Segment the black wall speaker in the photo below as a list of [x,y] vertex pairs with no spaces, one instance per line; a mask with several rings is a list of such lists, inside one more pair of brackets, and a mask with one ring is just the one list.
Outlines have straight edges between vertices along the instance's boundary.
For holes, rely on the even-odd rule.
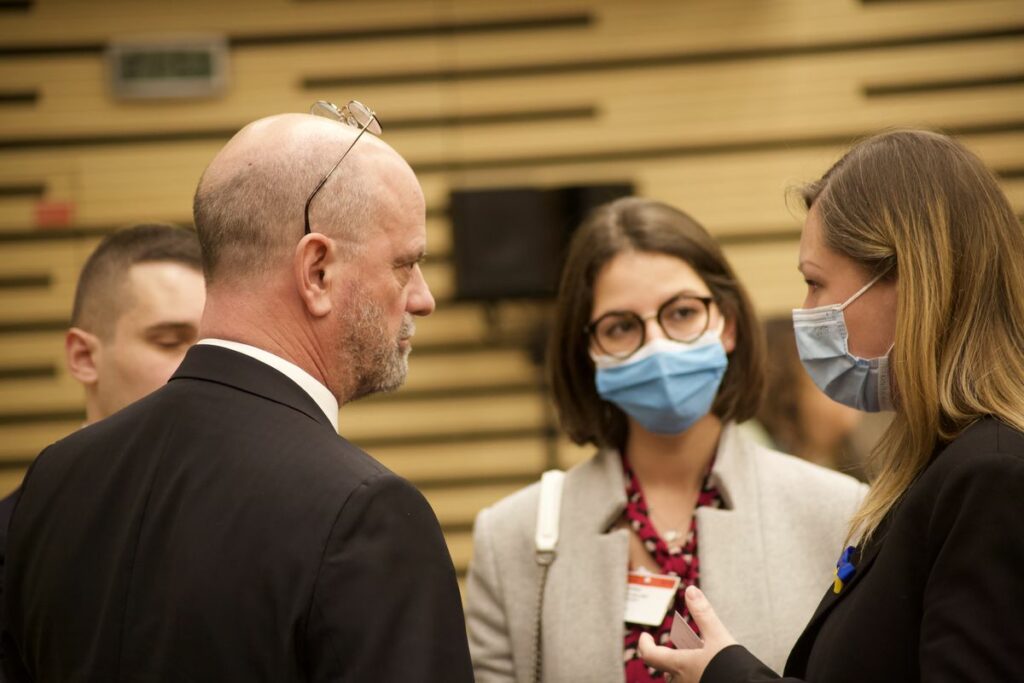
[[523,188],[505,188],[453,191],[450,198],[450,214],[453,232],[453,251],[457,300],[491,300],[519,298],[546,298],[555,294],[567,244],[572,232],[594,207],[633,192],[632,184],[621,183],[608,185],[575,186],[553,189]]

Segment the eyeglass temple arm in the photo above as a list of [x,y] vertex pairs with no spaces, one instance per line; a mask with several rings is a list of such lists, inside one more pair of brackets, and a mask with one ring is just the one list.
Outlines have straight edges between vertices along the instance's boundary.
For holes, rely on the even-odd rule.
[[374,113],[360,129],[358,134],[346,149],[337,162],[321,180],[307,200],[304,208],[305,234],[311,234],[309,218],[309,208],[312,201],[344,159],[365,132],[370,124],[377,118]]

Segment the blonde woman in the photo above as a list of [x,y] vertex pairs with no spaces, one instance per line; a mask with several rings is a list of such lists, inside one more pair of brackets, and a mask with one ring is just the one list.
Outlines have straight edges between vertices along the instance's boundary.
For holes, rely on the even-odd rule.
[[[1024,681],[1024,457],[1024,231],[992,174],[974,154],[952,139],[931,132],[909,131],[881,134],[858,144],[803,195],[809,210],[801,241],[800,268],[809,286],[804,308],[793,312],[800,355],[811,377],[834,399],[862,410],[894,409],[895,419],[876,452],[880,473],[853,522],[851,537],[860,541],[838,559],[837,576],[790,655],[785,668],[786,681]],[[703,649],[684,651],[658,647],[646,637],[639,646],[647,663],[678,675],[675,680],[709,683],[770,680],[778,677],[733,638],[711,608],[714,598],[689,588],[685,598],[706,639]]]
[[865,487],[849,477],[761,447],[735,425],[754,415],[761,398],[764,372],[761,329],[747,295],[713,238],[693,218],[663,203],[627,197],[598,208],[575,234],[564,270],[549,355],[550,377],[562,427],[577,443],[597,446],[595,456],[565,474],[557,550],[550,565],[538,565],[534,542],[540,492],[534,485],[479,513],[474,531],[474,555],[467,581],[467,619],[476,683],[585,681],[641,683],[665,680],[637,656],[637,643],[642,632],[667,642],[676,609],[689,620],[681,592],[688,585],[701,585],[719,602],[723,618],[761,657],[780,666],[818,600],[818,585],[827,580],[850,518],[863,497]]

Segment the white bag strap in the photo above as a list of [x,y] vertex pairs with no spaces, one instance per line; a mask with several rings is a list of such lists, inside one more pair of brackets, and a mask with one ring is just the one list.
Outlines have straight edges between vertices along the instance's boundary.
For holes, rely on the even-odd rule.
[[542,624],[543,602],[548,570],[555,557],[559,534],[559,523],[563,485],[565,473],[559,470],[550,470],[543,473],[541,478],[535,539],[536,561],[540,565],[541,573],[538,589],[537,612],[534,634],[534,683],[542,682],[543,657],[542,652]]
[[558,541],[562,492],[565,473],[559,470],[550,470],[543,473],[540,485],[540,495],[538,507],[535,545],[538,564],[549,565],[554,559]]

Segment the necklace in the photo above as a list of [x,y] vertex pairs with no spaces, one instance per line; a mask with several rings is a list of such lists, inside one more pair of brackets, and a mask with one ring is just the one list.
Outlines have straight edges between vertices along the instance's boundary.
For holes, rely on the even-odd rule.
[[[685,535],[679,526],[663,528],[660,524],[654,524],[663,540],[668,544],[677,545],[685,540]],[[648,504],[648,513],[653,523],[654,521],[655,511],[653,507]]]

